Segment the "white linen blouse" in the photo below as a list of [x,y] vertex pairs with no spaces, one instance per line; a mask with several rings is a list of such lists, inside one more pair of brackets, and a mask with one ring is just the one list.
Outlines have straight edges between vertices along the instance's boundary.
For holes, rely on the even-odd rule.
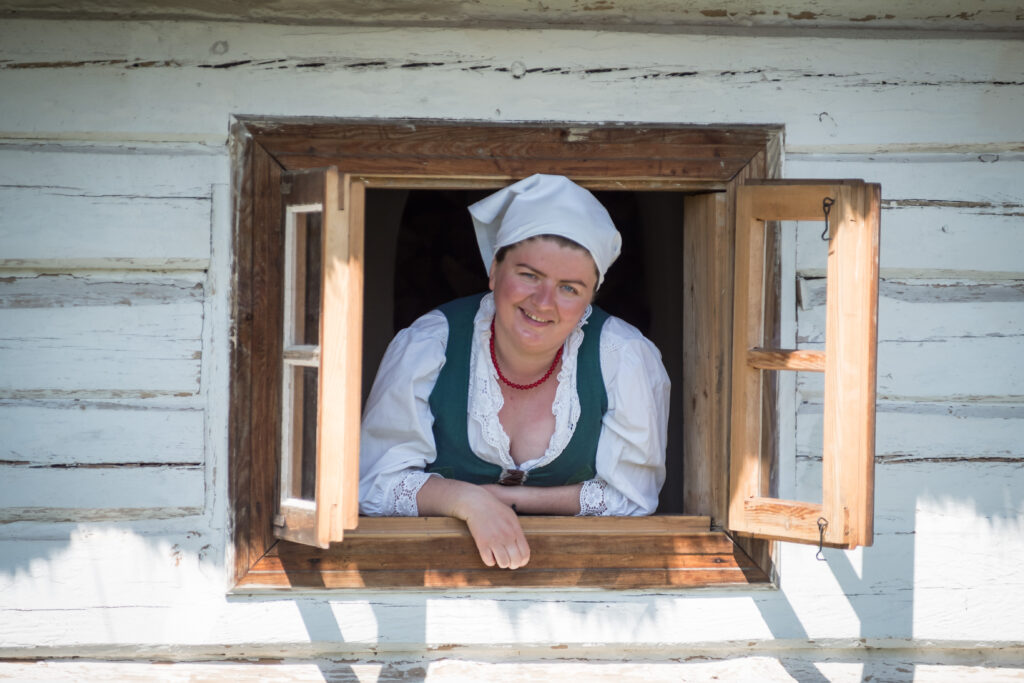
[[[665,476],[665,454],[670,382],[656,347],[633,326],[611,315],[602,327],[599,357],[609,405],[603,418],[596,454],[596,478],[584,482],[580,493],[580,515],[646,515],[654,512]],[[397,334],[384,355],[365,408],[361,434],[360,475],[360,507],[363,514],[374,516],[417,516],[416,493],[430,476],[423,468],[437,457],[428,400],[444,362],[449,328],[444,314],[434,309]],[[504,400],[489,353],[490,323],[494,315],[493,294],[486,294],[474,319],[474,340],[471,346],[467,425],[470,448],[483,460],[509,470],[517,468],[510,454],[510,441],[498,418]],[[556,427],[543,456],[517,466],[526,471],[548,464],[558,456],[571,439],[581,411],[575,382],[578,350],[583,338],[582,327],[592,311],[589,307],[565,342],[553,409]]]

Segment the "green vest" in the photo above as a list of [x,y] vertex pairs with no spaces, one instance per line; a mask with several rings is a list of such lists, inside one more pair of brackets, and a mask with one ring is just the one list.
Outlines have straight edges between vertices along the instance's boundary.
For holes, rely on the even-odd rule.
[[[434,418],[433,431],[437,453],[436,460],[425,467],[425,471],[439,474],[444,477],[478,484],[497,483],[502,473],[502,468],[479,458],[470,448],[467,428],[470,351],[473,340],[473,322],[483,294],[458,299],[439,307],[449,325],[445,362],[429,398],[429,404]],[[573,436],[562,452],[550,463],[530,471],[524,483],[528,485],[551,486],[574,484],[592,479],[596,474],[596,452],[604,414],[607,410],[607,397],[600,365],[600,333],[608,314],[595,306],[584,328],[584,339],[580,346],[577,361],[577,388],[581,411]]]

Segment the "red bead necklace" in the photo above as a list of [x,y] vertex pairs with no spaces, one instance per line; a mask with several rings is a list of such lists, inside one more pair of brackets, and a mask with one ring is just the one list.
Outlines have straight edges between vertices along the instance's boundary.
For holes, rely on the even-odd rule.
[[530,384],[519,384],[512,382],[504,376],[499,366],[495,351],[495,333],[494,322],[492,318],[490,330],[491,331],[490,344],[490,353],[493,365],[501,382],[512,388],[520,390],[528,390],[536,387],[542,384],[550,377],[561,358],[563,349],[560,346],[551,365],[545,374],[538,380]]

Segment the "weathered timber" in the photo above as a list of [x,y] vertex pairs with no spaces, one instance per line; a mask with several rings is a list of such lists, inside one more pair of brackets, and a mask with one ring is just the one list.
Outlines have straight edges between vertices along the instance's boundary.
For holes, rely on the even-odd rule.
[[[957,462],[1024,462],[1024,443],[1020,436],[1024,431],[1024,405],[992,402],[961,403],[949,402],[930,403],[918,401],[898,402],[882,401],[877,406],[876,462],[931,463],[946,461]],[[821,458],[821,403],[808,402],[801,405],[797,415],[797,458]]]
[[135,267],[201,270],[208,267],[210,199],[204,198],[106,196],[94,197],[38,190],[34,188],[0,188],[0,202],[5,208],[0,215],[0,267],[30,268],[66,270],[72,268],[131,268]]
[[485,567],[464,523],[444,518],[360,520],[371,529],[346,532],[345,541],[325,551],[286,542],[280,542],[253,566],[236,588],[241,591],[288,587],[360,588],[405,587],[441,588],[518,586],[645,588],[702,585],[731,585],[767,582],[767,575],[723,533],[710,531],[707,517],[594,518],[580,520],[523,517],[522,522],[532,552],[528,566],[514,571]]
[[250,123],[250,130],[279,162],[288,168],[314,168],[335,165],[344,172],[358,175],[394,177],[406,174],[442,177],[447,175],[516,178],[539,172],[569,175],[584,181],[591,179],[598,184],[611,176],[622,182],[633,178],[670,180],[728,180],[741,170],[765,143],[771,133],[761,128],[724,129],[651,127],[647,128],[602,127],[591,124],[561,124],[557,126],[513,125],[497,130],[490,126],[414,121],[374,125],[356,121],[349,124],[322,124],[277,123],[263,126],[257,121]]
[[[939,342],[960,338],[1004,337],[1024,337],[1024,279],[983,282],[967,280],[883,279],[880,284],[879,315],[879,342],[921,341]],[[824,280],[800,278],[798,283],[801,306],[797,310],[800,328],[799,344],[820,344],[824,339]]]
[[203,411],[195,407],[174,407],[140,404],[116,404],[100,401],[47,401],[34,403],[22,401],[0,401],[0,460],[45,466],[83,466],[154,463],[177,464],[202,462],[204,458]]
[[[957,403],[970,401],[1012,403],[1024,402],[1024,367],[1018,362],[1022,341],[1021,336],[987,336],[983,337],[959,337],[919,340],[884,341],[878,344],[878,381],[877,388],[879,400],[892,401],[912,401]],[[804,400],[816,401],[823,390],[823,380],[819,373],[799,373],[798,389]]]
[[123,518],[130,518],[136,514],[146,515],[145,510],[175,510],[178,516],[198,513],[203,509],[204,471],[199,463],[184,465],[152,463],[89,467],[43,467],[0,464],[0,522],[6,523],[27,519],[39,521],[56,521],[62,519],[89,520],[90,511],[106,516],[116,509]]

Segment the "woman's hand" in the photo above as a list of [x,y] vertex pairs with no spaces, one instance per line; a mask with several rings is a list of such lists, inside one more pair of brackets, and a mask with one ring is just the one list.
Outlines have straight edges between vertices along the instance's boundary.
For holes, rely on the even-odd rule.
[[437,515],[454,517],[465,521],[485,565],[513,569],[525,566],[530,559],[530,548],[522,531],[516,512],[484,487],[464,482],[432,477],[421,488],[416,499],[421,515]]
[[476,487],[478,495],[466,496],[458,508],[455,516],[465,520],[483,561],[488,566],[515,569],[526,565],[530,557],[530,550],[516,513],[510,506],[500,501],[489,492],[480,487]]

